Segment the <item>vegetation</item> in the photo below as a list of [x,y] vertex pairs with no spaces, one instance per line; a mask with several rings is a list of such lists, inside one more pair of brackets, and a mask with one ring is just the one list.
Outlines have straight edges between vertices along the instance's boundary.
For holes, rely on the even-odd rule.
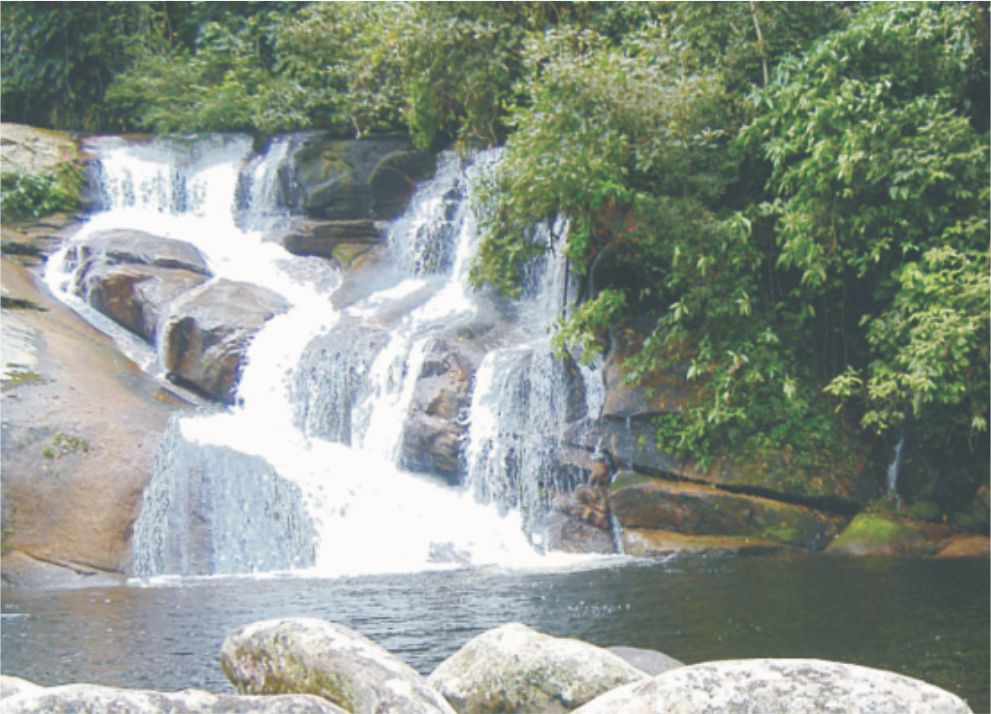
[[83,171],[75,162],[62,162],[54,171],[42,173],[4,172],[0,175],[0,208],[6,218],[15,219],[34,218],[58,212],[70,212],[75,210],[78,204],[83,180]]
[[[3,7],[3,119],[64,128],[174,132],[241,130],[263,133],[318,127],[349,135],[404,130],[421,147],[505,145],[504,158],[483,188],[483,241],[473,275],[475,282],[515,295],[529,263],[548,250],[563,250],[583,283],[581,303],[558,329],[558,346],[590,355],[618,339],[633,350],[626,364],[633,382],[670,363],[684,364],[696,398],[684,410],[657,420],[659,444],[695,462],[783,453],[788,463],[813,467],[852,438],[871,441],[881,458],[907,432],[930,459],[924,466],[970,492],[988,473],[989,315],[988,6],[980,3],[183,3],[74,3],[11,3]],[[552,225],[562,215],[569,228],[548,240],[537,224]],[[10,183],[11,196],[32,193],[29,184]]]

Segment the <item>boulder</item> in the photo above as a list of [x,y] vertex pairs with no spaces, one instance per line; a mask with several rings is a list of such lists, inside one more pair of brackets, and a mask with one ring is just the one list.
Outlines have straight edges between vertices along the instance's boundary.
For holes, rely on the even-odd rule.
[[624,529],[642,529],[668,531],[689,535],[714,536],[736,536],[763,540],[810,549],[823,549],[843,525],[844,519],[822,513],[806,507],[760,497],[730,492],[702,484],[676,482],[640,476],[629,472],[620,472],[610,488],[610,503],[613,514]]
[[188,292],[174,303],[163,334],[164,365],[171,379],[217,401],[232,404],[249,343],[265,322],[288,308],[286,301],[279,295],[263,288],[249,284],[220,279]]
[[155,343],[158,324],[169,304],[179,296],[208,279],[202,274],[180,269],[166,269],[149,266],[100,264],[87,271],[84,280],[77,290],[90,305],[122,326],[140,336],[150,343]]
[[370,137],[356,140],[342,139],[323,133],[314,133],[303,137],[301,147],[294,153],[288,197],[291,207],[301,208],[308,216],[338,220],[370,219],[392,219],[404,210],[417,182],[427,178],[436,170],[435,158],[427,153],[413,150],[405,137],[395,136]]
[[0,675],[0,699],[6,699],[10,697],[26,694],[41,692],[44,688],[25,679],[17,677],[5,675]]
[[942,549],[946,541],[956,532],[948,526],[872,513],[862,513],[857,515],[829,545],[825,551],[830,554],[855,555],[916,556],[934,555]]
[[959,697],[927,683],[890,672],[848,664],[810,659],[754,659],[713,662],[677,668],[651,678],[612,690],[576,710],[574,714],[653,714],[660,712],[735,714],[742,712],[759,712],[763,714],[831,714],[837,712],[848,714],[970,714],[971,710]]
[[555,508],[548,516],[545,531],[545,545],[551,550],[574,553],[614,553],[616,549],[611,530],[599,528],[576,516],[572,513]]
[[205,259],[196,247],[187,242],[163,237],[137,230],[115,229],[97,232],[71,247],[67,253],[66,260],[70,268],[79,265],[85,273],[86,267],[97,263],[114,264],[131,264],[184,270],[206,276],[210,275]]
[[[3,677],[0,685],[3,689],[2,708],[5,714],[48,712],[55,714],[74,714],[78,712],[128,712],[184,714],[348,714],[345,710],[321,698],[303,694],[283,694],[276,696],[246,696],[218,695],[198,690],[165,693],[155,691],[117,688],[88,684],[74,684],[45,688],[20,680],[15,683],[7,683],[17,678]],[[12,691],[8,696],[8,686]]]
[[377,714],[381,712],[402,712],[406,714],[454,714],[449,705],[417,672],[375,643],[343,626],[317,619],[294,618],[264,621],[245,626],[228,635],[221,649],[221,664],[227,677],[241,693],[268,694],[291,692],[315,694],[355,714]]
[[381,223],[370,220],[323,220],[296,218],[279,240],[286,250],[296,255],[321,257],[332,261],[341,268],[350,269],[369,254],[385,244],[384,227]]
[[703,553],[709,555],[743,556],[768,554],[785,550],[788,546],[770,540],[744,536],[721,536],[689,535],[663,530],[629,528],[622,530],[621,541],[624,554],[636,557],[651,557],[664,556],[681,553]]
[[611,652],[619,656],[632,665],[650,675],[654,676],[678,667],[685,666],[684,663],[661,652],[654,650],[624,646],[615,646],[606,648]]
[[20,124],[4,122],[0,128],[0,160],[4,172],[35,173],[49,173],[65,162],[74,160],[79,156],[76,144],[67,133]]
[[961,535],[950,538],[935,555],[940,558],[958,558],[973,557],[988,558],[991,554],[991,538],[984,535]]
[[645,678],[646,674],[607,650],[576,640],[551,637],[518,623],[510,623],[486,632],[474,638],[436,668],[427,680],[462,714],[509,712],[550,714],[569,711],[616,687]]

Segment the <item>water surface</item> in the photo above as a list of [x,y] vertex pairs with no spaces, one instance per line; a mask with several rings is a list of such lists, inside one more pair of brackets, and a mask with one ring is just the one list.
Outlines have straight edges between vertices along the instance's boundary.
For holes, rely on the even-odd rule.
[[472,636],[507,621],[520,621],[547,633],[583,639],[601,645],[627,645],[656,649],[689,663],[718,659],[754,657],[816,657],[882,668],[926,680],[963,696],[976,712],[989,711],[989,572],[986,560],[966,561],[853,559],[805,556],[741,559],[695,557],[557,572],[480,569],[322,580],[290,577],[185,579],[168,586],[111,588],[19,596],[4,592],[1,671],[50,685],[83,680],[108,685],[175,690],[193,686],[216,692],[234,691],[219,669],[219,649],[227,631],[249,622],[280,616],[315,616],[343,624],[373,639],[425,674]]

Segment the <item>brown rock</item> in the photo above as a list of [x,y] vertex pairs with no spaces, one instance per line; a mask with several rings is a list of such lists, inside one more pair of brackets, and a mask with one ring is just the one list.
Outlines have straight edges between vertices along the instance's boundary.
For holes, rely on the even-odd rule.
[[991,553],[991,538],[983,535],[961,535],[950,538],[935,557],[944,558],[977,557],[988,558]]
[[220,402],[233,403],[237,383],[240,378],[243,360],[251,340],[266,321],[287,309],[288,305],[281,296],[257,286],[220,279],[188,293],[175,304],[163,335],[165,364],[172,379]]
[[688,535],[671,531],[629,528],[623,530],[622,537],[623,553],[637,557],[651,557],[686,552],[703,552],[709,554],[732,555],[754,555],[778,552],[788,547],[783,544],[765,539],[741,536]]

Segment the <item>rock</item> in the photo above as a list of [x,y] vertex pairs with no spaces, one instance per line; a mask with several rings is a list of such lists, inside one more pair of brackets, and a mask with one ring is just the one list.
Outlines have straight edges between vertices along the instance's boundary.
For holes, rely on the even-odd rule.
[[217,401],[229,404],[233,402],[248,344],[265,322],[289,308],[284,299],[277,294],[257,286],[220,279],[189,292],[174,303],[163,334],[164,365],[172,379]]
[[737,536],[770,541],[810,549],[823,549],[840,528],[845,520],[805,507],[765,498],[729,492],[706,485],[668,481],[635,475],[631,472],[620,472],[610,488],[610,504],[617,521],[626,529],[645,529],[667,531],[696,536]]
[[43,690],[44,688],[27,680],[17,677],[5,675],[0,675],[0,699],[5,699],[23,694],[37,693]]
[[387,136],[350,140],[336,138],[327,134],[314,133],[306,136],[293,158],[291,185],[288,192],[290,206],[302,208],[308,216],[338,220],[366,219],[371,218],[386,220],[395,217],[405,209],[416,183],[431,176],[436,168],[434,157],[426,153],[412,150],[406,137]]
[[102,264],[89,269],[78,291],[93,307],[127,329],[137,334],[150,343],[155,343],[158,324],[169,304],[182,294],[206,281],[206,277],[201,274],[183,270],[131,265],[110,265]]
[[615,546],[611,531],[598,528],[566,512],[555,509],[548,516],[545,534],[545,545],[551,550],[574,553],[615,553]]
[[770,540],[743,536],[722,536],[688,535],[662,530],[628,528],[623,530],[621,539],[624,554],[636,557],[652,557],[683,553],[703,553],[711,555],[728,555],[735,556],[762,555],[786,550],[787,546]]
[[513,712],[555,713],[569,711],[616,687],[645,678],[646,674],[611,652],[577,640],[550,637],[518,623],[510,623],[484,633],[472,639],[457,652],[439,665],[427,680],[462,714]]
[[59,164],[76,159],[78,154],[76,144],[66,133],[24,125],[4,122],[0,127],[0,160],[4,172],[15,171],[21,173],[46,173],[54,170]]
[[[113,342],[48,294],[28,270],[4,257],[2,261],[2,283],[7,295],[36,304],[39,309],[13,311],[5,308],[0,326],[3,331],[4,372],[2,396],[3,534],[5,586],[59,587],[126,571],[130,558],[130,536],[145,484],[151,475],[158,446],[171,413],[186,406],[119,352]],[[7,370],[12,359],[18,367]]]
[[318,695],[355,714],[377,714],[381,712],[402,712],[406,714],[453,714],[452,709],[437,692],[426,684],[418,673],[372,641],[342,626],[317,619],[294,618],[264,621],[245,626],[228,635],[221,650],[221,664],[226,675],[241,693],[272,694],[291,691]]
[[434,339],[424,348],[426,354],[417,377],[407,417],[404,421],[400,452],[401,466],[411,471],[441,475],[453,484],[457,484],[461,471],[461,446],[466,435],[467,425],[461,417],[467,408],[470,397],[470,381],[477,367],[478,355],[469,349],[455,349],[450,341]]
[[44,590],[123,586],[126,581],[125,575],[110,572],[76,563],[50,562],[36,559],[15,550],[4,555],[2,561],[2,580],[6,588],[29,590]]
[[[186,714],[348,714],[344,710],[318,697],[302,694],[283,694],[275,696],[245,696],[219,695],[197,690],[165,693],[156,691],[116,688],[87,684],[74,684],[45,688],[20,680],[12,685],[7,682],[13,677],[2,677],[3,711],[7,714],[46,712],[54,714],[74,714],[78,712],[128,712]],[[9,697],[6,692],[9,685],[15,691]]]
[[684,663],[659,651],[625,646],[614,646],[606,648],[611,652],[619,656],[638,669],[652,676],[657,675],[675,668],[685,666]]
[[890,672],[848,664],[810,659],[753,659],[713,662],[677,668],[646,680],[615,689],[576,710],[574,714],[653,714],[657,712],[723,714],[758,711],[762,714],[831,714],[837,712],[848,714],[970,714],[971,710],[959,697],[927,683]]
[[872,513],[862,513],[857,515],[837,537],[827,547],[826,552],[832,554],[859,555],[932,555],[941,550],[943,543],[955,533],[950,527],[942,525],[904,519]]
[[371,252],[385,244],[383,225],[371,220],[335,220],[295,219],[286,232],[279,240],[286,250],[296,255],[321,257],[333,261],[342,268],[350,269]]
[[71,247],[67,254],[66,261],[71,266],[79,263],[85,272],[86,266],[99,263],[114,264],[130,264],[184,270],[206,276],[210,275],[205,259],[196,247],[184,241],[166,238],[137,230],[116,229],[97,232]]
[[951,538],[945,542],[941,549],[937,552],[936,557],[945,558],[980,557],[987,558],[991,555],[991,537],[979,535],[960,535]]

